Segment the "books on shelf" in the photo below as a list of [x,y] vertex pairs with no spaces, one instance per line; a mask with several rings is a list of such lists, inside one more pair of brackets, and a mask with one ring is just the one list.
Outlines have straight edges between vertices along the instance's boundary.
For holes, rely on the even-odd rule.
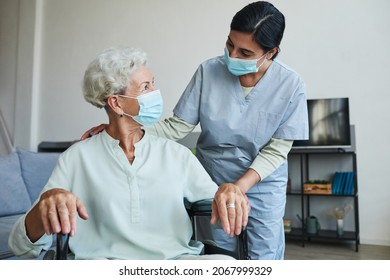
[[333,179],[332,186],[332,194],[349,195],[353,195],[354,193],[354,182],[355,184],[354,172],[336,172]]

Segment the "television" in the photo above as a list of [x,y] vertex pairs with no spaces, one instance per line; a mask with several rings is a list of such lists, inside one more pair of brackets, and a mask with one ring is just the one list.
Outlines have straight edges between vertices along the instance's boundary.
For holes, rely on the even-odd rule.
[[346,149],[351,148],[351,135],[349,113],[349,98],[328,98],[324,99],[307,99],[309,127],[309,140],[295,140],[293,144],[293,149]]

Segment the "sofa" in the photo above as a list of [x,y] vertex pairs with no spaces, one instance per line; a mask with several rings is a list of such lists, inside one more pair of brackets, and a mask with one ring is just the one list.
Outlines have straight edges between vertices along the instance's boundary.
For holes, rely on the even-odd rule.
[[16,151],[4,156],[0,156],[0,260],[5,259],[18,259],[9,249],[8,244],[8,240],[10,232],[16,220],[30,209],[33,203],[38,197],[43,187],[46,183],[56,163],[60,153],[38,153],[25,150],[17,147]]

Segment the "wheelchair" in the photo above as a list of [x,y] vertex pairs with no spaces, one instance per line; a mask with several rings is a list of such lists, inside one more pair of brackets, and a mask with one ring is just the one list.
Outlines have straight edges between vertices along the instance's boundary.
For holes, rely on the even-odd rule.
[[[209,240],[204,240],[200,241],[204,244],[204,250],[203,254],[221,254],[230,256],[238,260],[250,260],[250,257],[248,251],[247,232],[246,228],[243,228],[242,232],[237,238],[237,247],[236,251],[231,251],[218,247],[213,241]],[[210,216],[212,209],[212,199],[207,199],[199,201],[193,203],[189,203],[185,201],[186,208],[191,220],[193,228],[193,239],[197,241],[197,217],[206,216]],[[60,233],[56,235],[56,244],[55,249],[51,249],[46,252],[43,258],[45,260],[63,260],[72,259],[72,254],[69,249],[69,235],[65,235]]]

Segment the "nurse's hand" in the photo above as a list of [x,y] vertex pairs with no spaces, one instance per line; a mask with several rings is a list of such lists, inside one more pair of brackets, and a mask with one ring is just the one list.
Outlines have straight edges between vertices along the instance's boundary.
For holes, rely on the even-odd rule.
[[25,221],[27,235],[33,243],[37,240],[45,233],[48,235],[55,233],[60,233],[74,235],[76,231],[76,225],[77,215],[86,220],[89,218],[85,207],[81,200],[72,193],[63,189],[58,188],[56,189],[52,189],[47,191],[42,194],[39,201],[31,210],[27,215]]
[[103,131],[108,125],[109,124],[101,124],[88,130],[82,135],[80,140],[82,140],[86,139]]
[[214,224],[220,219],[222,229],[230,236],[239,235],[241,232],[243,227],[246,227],[248,220],[248,216],[250,207],[248,201],[246,197],[241,191],[237,185],[230,183],[225,183],[220,185],[218,190],[215,195],[212,206],[212,212],[211,223]]

